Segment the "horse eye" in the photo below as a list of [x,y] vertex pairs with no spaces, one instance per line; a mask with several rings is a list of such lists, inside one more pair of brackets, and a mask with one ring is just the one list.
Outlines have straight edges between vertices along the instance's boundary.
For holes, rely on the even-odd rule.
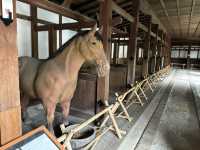
[[96,45],[96,42],[92,42],[93,45]]

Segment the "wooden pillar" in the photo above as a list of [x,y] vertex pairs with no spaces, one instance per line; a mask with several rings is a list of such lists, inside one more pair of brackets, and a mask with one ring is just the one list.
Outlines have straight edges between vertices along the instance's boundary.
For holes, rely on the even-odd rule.
[[114,47],[113,60],[113,64],[117,64],[118,55],[119,47],[118,42],[116,42],[114,43]]
[[32,57],[38,58],[38,33],[35,29],[37,25],[37,8],[36,6],[32,6],[30,7],[31,13],[31,38],[32,44],[31,42],[32,50]]
[[158,51],[158,33],[159,25],[157,24],[155,24],[155,33],[156,35],[154,43],[153,54],[153,59],[152,63],[153,67],[152,65],[153,69],[153,73],[154,73],[158,70],[156,70],[157,59]]
[[161,43],[160,47],[161,45],[160,49],[161,47],[160,56],[160,69],[164,68],[163,67],[163,62],[164,60],[163,55],[164,49],[164,45],[163,41],[164,35],[163,31],[161,31]]
[[135,81],[135,76],[136,64],[136,60],[137,44],[137,37],[139,21],[139,12],[140,4],[140,0],[132,0],[132,5],[133,15],[135,19],[133,23],[131,23],[130,30],[129,44],[128,51],[128,70],[127,83],[129,84],[133,84]]
[[162,51],[162,33],[161,32],[163,31],[159,30],[158,32],[158,36],[159,35],[161,40],[159,42],[158,40],[157,47],[157,54],[156,67],[156,71],[159,71],[161,68],[161,61],[162,55],[161,57],[162,53],[161,55]]
[[[101,1],[100,4],[100,24],[103,28],[103,32],[102,33],[104,49],[107,57],[107,59],[109,62],[110,64],[110,58],[112,47],[111,43],[112,25],[112,2],[111,0],[107,0],[105,1]],[[97,91],[97,96],[98,100],[107,101],[109,98],[109,74],[111,73],[108,73],[107,76],[99,78],[97,84],[98,84]]]
[[[0,145],[3,145],[16,138],[20,136],[21,134],[21,111],[20,102],[19,83],[18,62],[18,53],[16,39],[17,35],[16,24],[16,0],[13,0],[14,10],[14,19],[13,21],[9,26],[5,26],[1,19],[0,22],[0,32],[1,30],[0,39],[0,71],[1,69],[0,78]],[[1,9],[0,7],[0,11],[1,13]],[[2,2],[1,0],[0,3]]]
[[187,69],[190,69],[191,65],[190,58],[191,47],[191,43],[188,47],[187,61]]
[[[59,30],[59,47],[63,46],[62,45],[62,30]],[[59,15],[59,24],[62,24],[62,15]]]
[[54,29],[52,24],[49,28],[48,36],[49,42],[49,56],[54,56],[52,55],[56,52],[57,48],[57,31],[55,30]]
[[143,77],[148,76],[149,72],[148,71],[149,69],[148,68],[149,64],[150,50],[151,34],[151,26],[152,18],[153,17],[149,16],[147,18],[147,24],[148,32],[146,34],[145,41],[144,45],[145,43],[144,47],[143,60],[142,75]]

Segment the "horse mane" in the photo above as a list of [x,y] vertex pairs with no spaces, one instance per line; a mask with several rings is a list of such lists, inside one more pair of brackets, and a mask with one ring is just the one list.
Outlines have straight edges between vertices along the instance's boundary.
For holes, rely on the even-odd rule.
[[[58,48],[56,52],[51,56],[49,56],[48,60],[54,58],[58,55],[67,47],[77,38],[81,36],[85,36],[90,30],[83,30],[85,31],[80,31],[70,39],[63,44],[62,46]],[[103,38],[102,37],[98,31],[96,31],[95,35],[96,39],[102,42],[103,42]]]

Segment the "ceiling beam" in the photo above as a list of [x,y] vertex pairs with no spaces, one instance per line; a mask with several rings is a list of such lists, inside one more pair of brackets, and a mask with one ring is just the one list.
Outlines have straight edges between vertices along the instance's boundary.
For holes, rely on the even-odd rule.
[[65,1],[61,4],[65,7],[68,7],[69,8],[73,0],[63,0]]
[[66,17],[68,17],[74,19],[78,21],[85,22],[87,22],[96,21],[94,20],[93,19],[83,15],[68,8],[66,8],[57,4],[50,2],[46,0],[40,1],[42,0],[18,0],[20,1],[31,4],[32,5],[48,10],[62,15]]
[[175,33],[173,28],[170,22],[170,20],[168,12],[166,8],[165,2],[163,0],[159,0],[163,10],[166,16],[169,23],[170,27],[172,31],[170,32]]
[[112,7],[113,11],[114,11],[123,17],[131,22],[134,22],[134,17],[127,12],[118,5],[113,1],[112,2]]
[[189,21],[188,26],[187,35],[190,36],[190,31],[191,21],[193,14],[195,4],[195,0],[192,0],[191,8],[190,12],[189,16],[190,14],[189,19]]
[[176,7],[177,5],[177,14],[179,25],[180,38],[182,35],[182,30],[181,26],[180,13],[180,5],[179,0],[176,0],[176,5],[177,3]]

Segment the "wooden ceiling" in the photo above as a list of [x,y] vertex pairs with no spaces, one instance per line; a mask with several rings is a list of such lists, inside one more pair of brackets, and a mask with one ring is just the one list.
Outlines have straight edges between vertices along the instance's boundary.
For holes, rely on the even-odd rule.
[[[156,14],[173,38],[178,39],[198,39],[200,36],[200,0],[147,0]],[[98,0],[49,0],[62,4],[69,2],[70,4],[70,8],[79,12],[83,14],[96,19],[96,15],[99,11],[99,4]],[[129,13],[133,10],[131,10],[132,0],[113,0]],[[145,15],[141,13],[140,18],[140,20],[144,22],[145,24]],[[118,14],[113,14],[114,18]],[[126,19],[125,22],[126,24]]]
[[147,0],[151,6],[154,11],[170,33],[171,33],[172,37],[178,39],[198,39],[200,36],[200,0]]

